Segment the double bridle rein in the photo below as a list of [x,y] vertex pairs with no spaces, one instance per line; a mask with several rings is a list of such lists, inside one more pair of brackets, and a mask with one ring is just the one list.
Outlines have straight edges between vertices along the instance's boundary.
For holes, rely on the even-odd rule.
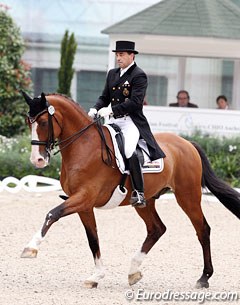
[[[70,136],[60,141],[55,141],[53,125],[53,117],[61,130],[62,128],[54,114],[56,109],[47,101],[46,108],[35,116],[31,117],[28,112],[27,116],[29,124],[33,124],[39,117],[48,112],[48,136],[47,141],[31,140],[31,145],[44,145],[47,155],[50,160],[51,152],[54,147],[59,145],[64,144],[58,151],[53,154],[55,155],[60,152],[65,148],[72,144],[76,140],[89,128],[93,125],[96,124],[100,136],[102,141],[102,159],[104,163],[111,167],[115,168],[113,161],[116,157],[114,153],[108,145],[107,145],[104,133],[102,129],[101,121],[101,117],[96,117],[93,122],[78,131],[74,133]],[[105,147],[107,155],[107,159],[104,159],[103,154],[103,148]]]

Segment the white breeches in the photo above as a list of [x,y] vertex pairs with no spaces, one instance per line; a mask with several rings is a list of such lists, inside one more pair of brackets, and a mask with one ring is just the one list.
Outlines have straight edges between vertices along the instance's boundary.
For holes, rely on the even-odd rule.
[[125,141],[125,154],[127,159],[129,159],[132,155],[136,148],[140,135],[139,131],[135,124],[133,122],[130,116],[126,116],[126,117],[116,119],[112,117],[109,119],[108,123],[114,123],[118,125],[121,129],[123,133]]

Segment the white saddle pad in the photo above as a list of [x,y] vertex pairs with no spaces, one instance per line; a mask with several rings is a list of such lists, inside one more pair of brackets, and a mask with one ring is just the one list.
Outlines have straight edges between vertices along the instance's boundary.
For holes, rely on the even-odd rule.
[[[158,159],[153,161],[150,160],[148,154],[147,155],[148,149],[146,143],[144,140],[140,139],[138,143],[139,146],[143,149],[144,163],[142,167],[142,172],[145,173],[157,173],[161,172],[164,168],[164,163],[163,158]],[[129,171],[125,169],[125,164],[122,156],[119,150],[115,135],[116,135],[116,132],[110,125],[106,124],[103,126],[106,126],[110,133],[112,140],[114,148],[114,150],[116,158],[116,162],[119,169],[122,174],[124,173],[128,173],[129,175]]]

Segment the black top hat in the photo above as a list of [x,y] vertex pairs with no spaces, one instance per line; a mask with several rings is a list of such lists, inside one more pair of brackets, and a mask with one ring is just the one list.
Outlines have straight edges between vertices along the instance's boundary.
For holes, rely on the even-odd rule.
[[135,50],[135,42],[129,41],[116,41],[116,50],[111,50],[114,52],[131,52],[135,54],[138,54],[138,51]]

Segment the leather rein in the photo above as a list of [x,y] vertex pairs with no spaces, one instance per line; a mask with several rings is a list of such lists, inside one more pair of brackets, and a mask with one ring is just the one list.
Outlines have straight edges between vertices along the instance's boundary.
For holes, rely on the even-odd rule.
[[[58,151],[53,154],[54,155],[60,152],[65,148],[72,144],[75,141],[88,129],[93,125],[96,124],[101,140],[101,153],[102,161],[107,165],[113,168],[117,168],[114,164],[114,159],[116,158],[115,154],[112,150],[108,145],[103,131],[101,121],[101,117],[95,117],[93,122],[78,131],[74,133],[70,136],[60,141],[55,141],[53,123],[53,117],[58,125],[62,129],[57,119],[54,115],[55,111],[55,108],[47,102],[47,108],[39,113],[34,117],[32,117],[28,114],[27,116],[29,124],[33,124],[38,118],[47,112],[48,114],[48,136],[47,141],[31,140],[31,145],[44,145],[46,152],[50,160],[51,152],[54,147],[59,145],[64,144]],[[107,158],[105,160],[103,153],[104,147],[106,151]]]

